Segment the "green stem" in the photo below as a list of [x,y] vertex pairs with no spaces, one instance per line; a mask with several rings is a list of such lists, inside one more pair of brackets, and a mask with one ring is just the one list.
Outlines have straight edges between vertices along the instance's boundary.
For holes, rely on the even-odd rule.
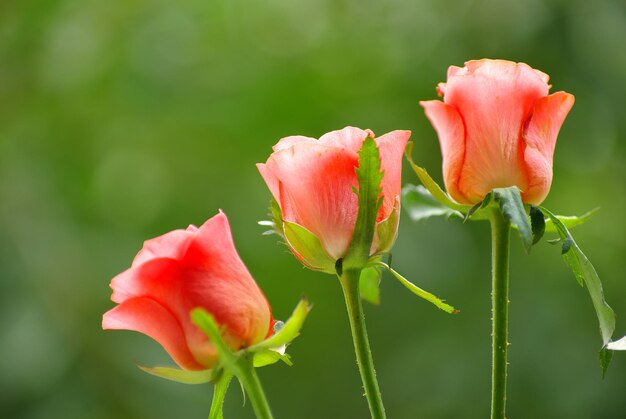
[[213,401],[212,399],[211,407],[208,419],[223,419],[223,404],[227,390],[233,376],[231,372],[223,371],[221,377],[217,381],[214,386]]
[[371,352],[369,344],[359,290],[360,269],[347,269],[339,277],[342,287],[346,303],[355,349],[357,361],[372,419],[385,419],[385,413],[373,363]]
[[247,356],[243,356],[236,362],[234,370],[237,377],[242,384],[251,403],[257,419],[272,419],[273,417],[267,399],[265,395],[259,379],[253,366],[253,359],[252,354]]
[[490,218],[492,235],[492,369],[492,390],[491,419],[505,419],[507,366],[508,336],[508,299],[509,277],[509,252],[510,222],[506,220],[499,210],[494,210]]

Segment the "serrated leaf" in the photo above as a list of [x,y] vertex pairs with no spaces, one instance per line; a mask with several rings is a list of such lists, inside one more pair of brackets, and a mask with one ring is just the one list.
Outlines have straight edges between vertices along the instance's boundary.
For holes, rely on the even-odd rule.
[[140,369],[149,374],[162,378],[185,384],[202,384],[210,382],[214,371],[210,369],[198,371],[183,370],[178,368],[157,366],[155,367],[150,367],[138,365]]
[[382,200],[379,199],[382,193],[381,182],[383,178],[379,150],[373,138],[368,137],[363,141],[361,149],[358,154],[359,158],[359,165],[356,172],[359,187],[358,194],[358,211],[353,234],[346,255],[343,260],[343,269],[361,269],[365,267],[368,260],[376,226],[376,219]]
[[[570,229],[577,226],[582,224],[588,220],[596,214],[599,209],[600,208],[596,208],[580,216],[571,216],[555,215],[560,222],[567,228]],[[553,233],[557,232],[557,228],[549,217],[546,220],[546,224],[545,231],[549,233]]]
[[516,227],[522,240],[525,249],[528,254],[531,250],[533,238],[532,229],[521,198],[520,191],[516,186],[506,188],[495,188],[493,191],[495,201],[498,203],[502,214],[510,223]]
[[606,303],[601,282],[596,270],[574,240],[569,231],[561,221],[550,211],[543,207],[538,207],[546,216],[551,219],[555,226],[559,235],[563,241],[563,258],[571,269],[578,281],[585,284],[589,293],[598,318],[602,338],[604,347],[609,343],[615,327],[615,315],[610,306]]
[[412,159],[411,155],[413,146],[413,142],[409,142],[405,149],[405,155],[411,166],[423,185],[439,203],[448,208],[465,213],[471,208],[471,206],[459,204],[453,201],[441,187],[433,180],[425,169],[417,165]]
[[612,359],[613,353],[605,347],[599,351],[599,360],[602,374],[602,378],[604,378],[607,370],[609,366]]
[[616,341],[610,342],[607,344],[607,348],[611,350],[619,350],[626,351],[626,336],[625,336],[620,339]]
[[532,242],[533,245],[539,242],[543,236],[545,231],[546,225],[545,219],[543,213],[535,206],[530,206],[530,216],[532,232],[533,239]]
[[293,364],[288,354],[281,354],[280,352],[273,350],[263,350],[257,352],[254,354],[253,365],[255,367],[262,367],[273,364],[279,361],[283,361],[286,365],[292,366]]
[[436,199],[431,192],[422,185],[416,185],[406,184],[402,190],[402,197],[404,209],[413,221],[419,221],[433,217],[441,217],[450,218],[452,217],[463,218],[463,215],[458,211],[450,208],[444,205]]
[[305,320],[311,309],[306,298],[302,298],[294,310],[291,316],[280,330],[270,337],[248,348],[251,351],[259,352],[258,351],[275,349],[292,342],[299,334]]
[[283,226],[284,236],[289,245],[297,254],[296,256],[310,269],[335,274],[335,262],[328,254],[322,245],[318,237],[304,227],[294,223],[284,221]]
[[414,294],[421,298],[422,298],[444,311],[451,314],[458,314],[460,311],[456,309],[431,293],[424,290],[411,282],[396,271],[383,262],[376,262],[374,266],[382,267],[390,272],[397,280]]
[[376,305],[380,305],[380,291],[379,286],[382,274],[381,269],[376,267],[367,267],[361,271],[359,289],[361,298],[370,303]]

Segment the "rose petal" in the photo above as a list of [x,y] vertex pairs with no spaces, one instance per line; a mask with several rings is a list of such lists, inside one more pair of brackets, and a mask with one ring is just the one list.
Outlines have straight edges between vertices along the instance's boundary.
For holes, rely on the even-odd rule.
[[368,136],[374,138],[375,136],[373,132],[369,129],[363,130],[362,129],[348,126],[340,130],[332,131],[325,134],[318,140],[320,144],[341,148],[345,148],[352,151],[357,152],[361,149],[363,142]]
[[384,174],[381,184],[383,193],[383,205],[379,212],[377,222],[386,219],[392,212],[397,198],[401,192],[401,185],[402,163],[403,156],[406,145],[411,135],[411,131],[396,130],[379,137],[375,140],[379,150],[381,162],[381,168]]
[[426,115],[435,129],[439,139],[443,159],[443,173],[445,185],[448,192],[455,201],[465,204],[471,203],[460,191],[458,185],[462,170],[465,152],[465,129],[463,124],[463,120],[455,108],[440,101],[435,100],[433,101],[423,101],[419,103],[425,110]]
[[178,229],[167,233],[161,236],[145,241],[143,247],[136,256],[132,262],[132,266],[136,266],[151,259],[158,258],[169,258],[178,260],[183,257],[189,244],[193,237],[197,227],[193,226],[189,226],[187,230]]
[[316,142],[317,139],[304,136],[291,136],[280,139],[278,143],[272,147],[275,152],[286,149],[297,143],[306,142]]
[[110,285],[113,291],[111,300],[117,303],[121,303],[129,299],[141,296],[150,296],[159,300],[174,302],[169,296],[175,297],[181,293],[177,290],[180,286],[180,275],[179,262],[173,259],[167,258],[160,258],[156,259],[151,259],[136,265],[119,274],[113,278]]
[[103,317],[102,325],[103,329],[132,330],[145,334],[161,344],[179,366],[189,370],[200,370],[205,369],[211,365],[202,365],[196,361],[187,346],[185,336],[181,327],[176,318],[165,308],[154,300],[147,297],[140,297],[127,300],[105,313]]
[[221,212],[200,227],[189,248],[182,265],[185,297],[191,308],[202,306],[212,313],[218,323],[227,326],[227,332],[249,346],[262,340],[267,334],[272,322],[271,309],[267,300],[238,255],[234,245],[228,220],[225,214]]
[[523,199],[525,203],[540,204],[548,194],[551,184],[553,155],[559,131],[575,100],[573,95],[563,92],[558,92],[549,96],[538,99],[535,104],[531,115],[527,122],[522,136],[526,146],[524,154],[528,177],[528,187],[523,192]]
[[261,163],[257,163],[256,166],[258,170],[268,187],[274,199],[279,202],[280,198],[279,191],[279,182],[277,178],[272,174],[272,172],[267,169],[266,164]]

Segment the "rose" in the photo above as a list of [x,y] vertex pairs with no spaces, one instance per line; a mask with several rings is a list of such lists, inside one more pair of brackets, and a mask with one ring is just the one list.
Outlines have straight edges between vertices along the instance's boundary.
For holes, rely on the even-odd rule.
[[273,321],[269,304],[236,252],[226,215],[220,212],[199,228],[191,226],[186,230],[176,230],[147,241],[135,258],[130,268],[113,278],[111,285],[113,292],[111,300],[119,304],[103,315],[102,329],[121,329],[138,331],[149,336],[161,344],[179,366],[188,370],[203,370],[211,367],[217,359],[216,351],[204,333],[191,322],[190,313],[194,308],[203,308],[213,316],[218,324],[225,327],[224,340],[235,350],[250,346],[262,340],[271,333]]
[[574,102],[574,96],[563,91],[549,95],[549,76],[522,63],[486,59],[466,62],[464,68],[450,66],[448,70],[447,83],[440,83],[437,89],[444,101],[430,101],[420,102],[438,135],[442,151],[444,180],[447,190],[453,199],[460,203],[471,204],[479,202],[494,188],[516,186],[521,190],[522,199],[525,203],[540,204],[548,194],[552,179],[552,160],[557,136],[563,122]]
[[[319,140],[302,136],[292,136],[281,139],[273,148],[273,152],[265,164],[256,164],[280,209],[282,219],[279,228],[296,256],[309,267],[335,274],[335,261],[345,256],[352,237],[358,210],[357,196],[354,191],[358,186],[355,170],[358,166],[358,153],[366,137],[375,137],[373,131],[347,127],[324,135]],[[375,139],[380,154],[381,168],[384,174],[381,185],[383,202],[377,216],[377,227],[370,254],[388,252],[396,239],[399,214],[401,183],[401,168],[403,153],[411,131],[393,131]],[[319,249],[311,251],[311,236],[320,243]]]

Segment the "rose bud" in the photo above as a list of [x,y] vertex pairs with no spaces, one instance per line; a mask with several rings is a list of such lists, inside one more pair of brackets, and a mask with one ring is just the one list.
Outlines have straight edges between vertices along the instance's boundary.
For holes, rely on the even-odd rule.
[[[355,170],[359,164],[358,153],[365,138],[376,137],[372,131],[351,127],[347,127],[341,130],[330,132],[317,139],[301,136],[292,136],[281,139],[273,148],[273,152],[265,164],[256,164],[280,209],[282,219],[278,227],[284,234],[287,243],[298,258],[308,267],[334,274],[336,261],[345,256],[353,234],[358,210],[358,201],[355,190],[359,187]],[[382,181],[382,204],[377,214],[375,234],[370,254],[382,253],[390,251],[396,238],[399,215],[401,184],[401,172],[403,153],[411,131],[393,131],[375,139],[380,154],[381,168],[384,174]]]
[[130,268],[113,278],[111,285],[113,291],[111,299],[118,305],[103,315],[102,329],[120,329],[136,331],[147,335],[159,342],[181,368],[188,370],[202,370],[210,368],[216,361],[218,355],[205,334],[191,322],[190,313],[194,308],[202,308],[209,312],[224,329],[223,339],[235,350],[250,346],[262,340],[270,334],[274,323],[268,302],[237,254],[226,215],[221,212],[199,227],[191,226],[185,230],[176,230],[147,241],[135,258]]
[[449,66],[446,83],[440,83],[437,89],[443,101],[429,101],[421,102],[428,118],[437,132],[443,157],[443,172],[446,188],[452,198],[461,204],[473,204],[479,202],[494,188],[517,186],[520,190],[523,203],[540,204],[548,194],[552,179],[553,154],[558,133],[563,122],[574,102],[574,96],[563,91],[549,95],[549,76],[523,63],[484,59],[465,63],[465,68]]

